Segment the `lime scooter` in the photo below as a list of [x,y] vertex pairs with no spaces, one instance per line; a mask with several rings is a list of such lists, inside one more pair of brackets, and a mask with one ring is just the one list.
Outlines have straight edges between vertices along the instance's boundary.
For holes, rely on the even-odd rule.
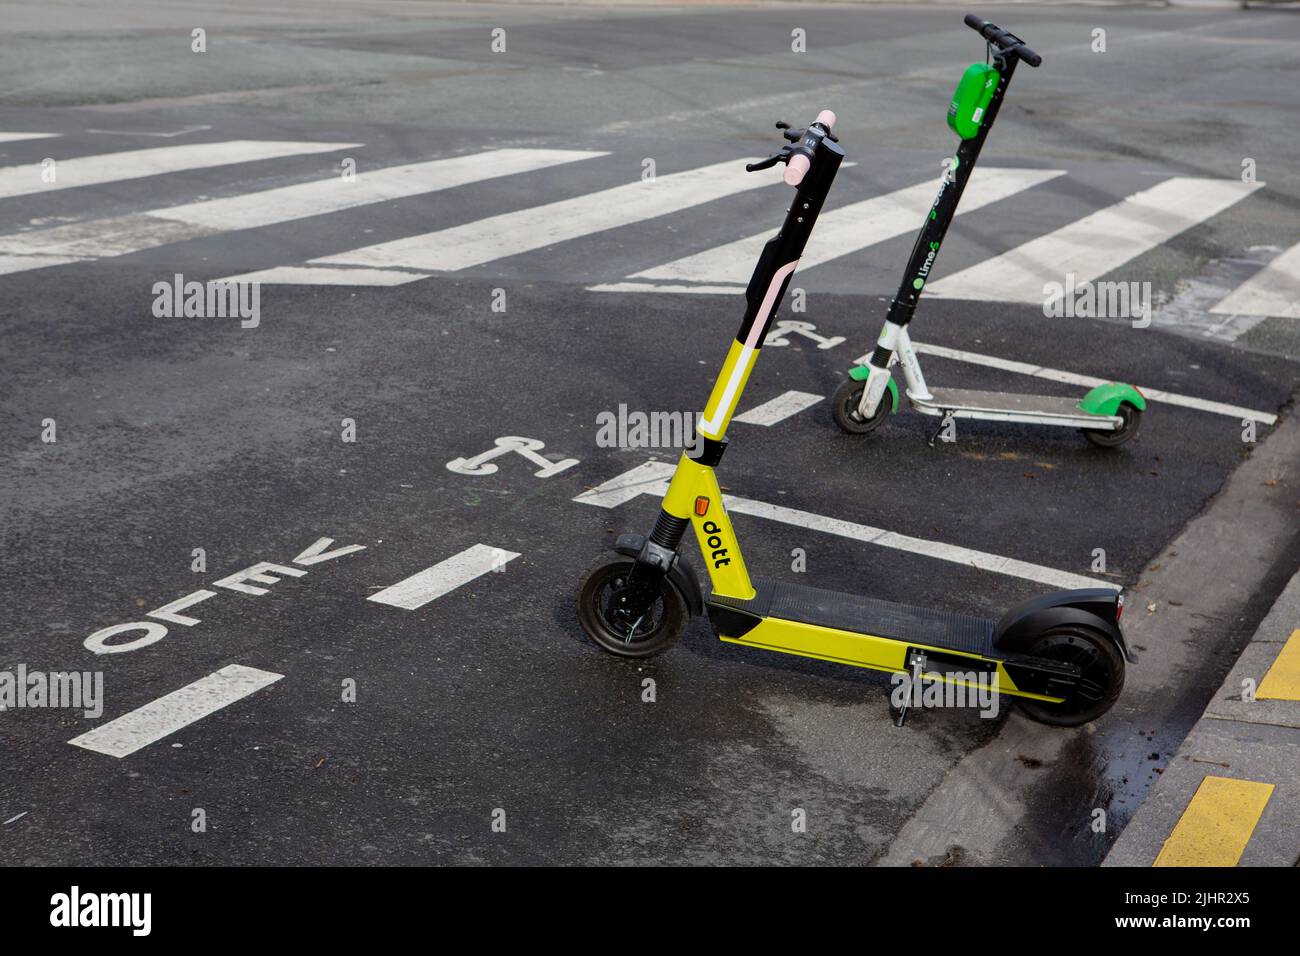
[[928,389],[907,330],[956,209],[1019,61],[1038,68],[1042,59],[1019,38],[974,15],[967,15],[964,22],[986,39],[991,62],[974,64],[965,71],[948,110],[948,124],[962,139],[911,253],[899,290],[892,301],[884,326],[867,364],[854,367],[833,397],[832,410],[835,421],[846,433],[872,433],[899,404],[898,387],[889,370],[894,363],[901,365],[908,399],[917,411],[946,421],[957,418],[1016,422],[1080,428],[1089,441],[1100,447],[1116,447],[1130,440],[1138,430],[1147,401],[1133,385],[1115,382],[1098,385],[1080,399],[959,389]]
[[[1069,727],[1092,720],[1110,708],[1122,690],[1127,649],[1119,625],[1123,604],[1118,591],[1105,588],[1056,592],[1027,601],[995,621],[793,584],[751,580],[714,473],[727,447],[726,429],[844,155],[830,137],[835,115],[825,110],[806,131],[786,134],[795,143],[757,166],[787,162],[785,181],[798,187],[780,232],[766,243],[746,291],[746,313],[704,409],[696,445],[679,459],[651,535],[625,534],[617,538],[611,555],[602,558],[584,576],[577,595],[578,620],[588,636],[603,649],[625,658],[643,658],[667,649],[683,632],[691,615],[707,615],[716,635],[725,642],[939,681],[1014,695],[1034,720]],[[693,526],[712,587],[707,598],[678,549],[687,528]]]

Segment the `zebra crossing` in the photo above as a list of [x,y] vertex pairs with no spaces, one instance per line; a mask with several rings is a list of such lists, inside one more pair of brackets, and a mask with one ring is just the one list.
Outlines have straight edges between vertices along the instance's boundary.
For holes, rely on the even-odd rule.
[[1235,204],[1264,184],[1188,177],[1174,177],[997,257],[938,280],[928,285],[929,296],[1041,304],[1045,275],[1068,273],[1080,282],[1091,282]]
[[357,175],[354,180],[343,180],[340,176],[233,196],[147,210],[140,213],[48,228],[39,232],[0,236],[0,274],[126,254],[185,240],[335,213],[365,205],[410,198],[455,187],[603,155],[602,153],[556,150],[501,149],[470,155],[384,168]]
[[[872,245],[914,232],[935,194],[935,183],[923,182],[884,195],[828,211],[822,215],[800,263],[801,272],[860,251]],[[635,273],[628,281],[592,287],[599,291],[661,291],[661,282],[671,283],[671,291],[713,291],[720,286],[729,291],[746,286],[754,262],[771,233],[764,231],[716,248]],[[1063,175],[1061,170],[990,168],[979,178],[979,189],[973,191],[960,213],[972,212]]]
[[[400,235],[300,261],[268,263],[265,268],[217,275],[218,281],[311,286],[397,286],[442,274],[467,273],[529,253],[572,245],[609,243],[615,236],[683,212],[723,219],[724,203],[780,184],[779,173],[742,174],[746,156],[650,177],[615,152],[589,149],[486,148],[455,156],[331,174],[308,181],[96,218],[93,212],[54,225],[0,225],[0,275],[82,263],[324,216],[326,238],[346,235],[344,214],[397,201],[431,203],[430,196],[454,189],[491,189],[493,183],[554,168],[585,180],[599,163],[627,167],[629,182],[550,201],[543,195],[519,208],[410,235]],[[1045,280],[1066,272],[1081,282],[1097,280],[1243,201],[1265,184],[1172,175],[1034,238],[934,280],[926,291],[937,298],[1042,304]],[[93,209],[94,186],[262,161],[364,150],[364,143],[238,139],[77,155],[55,160],[56,176],[48,173],[49,160],[0,167],[0,199],[34,196],[57,190],[81,189]],[[659,243],[646,244],[644,266],[585,285],[596,292],[734,293],[742,289],[770,229],[756,230],[738,215],[735,238],[679,257]],[[936,180],[929,178],[862,199],[841,193],[844,203],[826,212],[801,264],[801,276],[823,267],[848,265],[871,247],[912,234],[934,195]],[[1300,315],[1300,246],[1295,244],[1242,282],[1210,310],[1217,314],[1294,318]],[[989,167],[977,169],[961,213],[998,213],[1014,198],[1070,182],[1069,170]],[[58,133],[0,132],[4,143],[57,138]],[[600,256],[586,258],[599,271]]]

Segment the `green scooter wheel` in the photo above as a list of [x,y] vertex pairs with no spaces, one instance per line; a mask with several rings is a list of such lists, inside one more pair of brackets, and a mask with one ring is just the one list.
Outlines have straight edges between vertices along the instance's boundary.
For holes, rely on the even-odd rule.
[[858,409],[866,383],[850,378],[839,386],[833,396],[832,403],[832,411],[835,422],[843,431],[853,434],[864,434],[872,432],[883,422],[890,412],[891,400],[889,393],[883,394],[875,412],[869,419],[859,416]]
[[1048,725],[1069,727],[1082,725],[1099,717],[1110,709],[1118,698],[1124,685],[1124,659],[1111,637],[1084,626],[1063,625],[1049,629],[1035,639],[1022,653],[1077,666],[1082,671],[1079,684],[1071,698],[1059,704],[1020,698],[1016,702],[1031,719]]
[[1138,432],[1143,412],[1130,402],[1122,402],[1115,413],[1121,418],[1123,423],[1119,429],[1110,431],[1094,429],[1081,429],[1088,441],[1099,447],[1117,447],[1126,443]]
[[628,620],[618,608],[619,595],[635,563],[634,559],[624,556],[608,556],[601,559],[586,572],[580,584],[577,600],[578,621],[589,638],[603,649],[620,657],[645,658],[667,649],[681,636],[689,619],[689,611],[686,601],[671,582],[665,578],[661,583],[659,593],[651,607],[638,620]]

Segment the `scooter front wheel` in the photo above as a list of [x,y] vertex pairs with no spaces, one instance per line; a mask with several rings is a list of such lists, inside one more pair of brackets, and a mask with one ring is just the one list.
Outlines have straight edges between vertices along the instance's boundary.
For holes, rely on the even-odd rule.
[[889,393],[882,394],[876,410],[870,418],[863,418],[858,411],[866,383],[850,378],[840,385],[832,397],[832,409],[834,420],[843,431],[853,434],[865,434],[874,431],[885,419],[889,413],[891,403]]
[[1111,431],[1092,429],[1081,429],[1088,441],[1099,447],[1117,447],[1129,441],[1138,432],[1143,412],[1130,402],[1122,402],[1116,413],[1122,420],[1121,428]]
[[685,600],[674,585],[666,578],[661,582],[658,595],[646,612],[635,620],[628,619],[618,606],[620,593],[635,563],[634,559],[623,556],[608,556],[600,560],[587,571],[580,584],[577,600],[578,621],[588,637],[605,650],[622,657],[635,658],[649,657],[668,648],[681,636],[689,619],[689,609]]
[[1105,634],[1084,626],[1063,625],[1048,629],[1022,651],[1029,656],[1043,658],[1077,666],[1081,671],[1080,681],[1071,697],[1059,704],[1020,698],[1016,702],[1029,717],[1044,724],[1069,727],[1082,725],[1099,717],[1110,709],[1118,698],[1124,685],[1124,659],[1114,641]]

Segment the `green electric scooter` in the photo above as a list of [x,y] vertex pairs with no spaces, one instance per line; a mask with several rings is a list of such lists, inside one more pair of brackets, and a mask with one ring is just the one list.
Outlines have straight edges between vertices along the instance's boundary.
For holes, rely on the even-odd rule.
[[1080,399],[974,390],[928,388],[907,330],[956,209],[1018,63],[1023,62],[1036,69],[1042,58],[1014,35],[975,15],[967,15],[964,22],[986,39],[990,62],[973,64],[963,75],[949,107],[948,123],[962,140],[913,248],[904,276],[868,364],[855,366],[833,397],[833,417],[846,433],[865,434],[874,431],[899,404],[898,388],[889,369],[896,363],[901,366],[909,402],[921,413],[940,418],[942,423],[959,418],[1015,422],[1079,428],[1092,444],[1111,448],[1128,442],[1137,432],[1147,402],[1137,387],[1116,381],[1098,385]]

